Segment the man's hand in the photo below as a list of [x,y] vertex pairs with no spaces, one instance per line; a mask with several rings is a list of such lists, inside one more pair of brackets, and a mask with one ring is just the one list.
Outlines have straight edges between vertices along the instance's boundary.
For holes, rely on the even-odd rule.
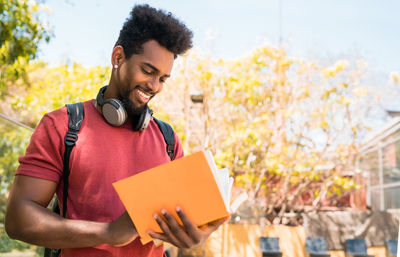
[[179,217],[183,224],[183,226],[179,225],[176,219],[170,214],[167,211],[163,210],[161,212],[165,218],[165,220],[161,217],[155,213],[154,217],[159,225],[163,232],[164,233],[157,233],[153,231],[146,231],[150,236],[156,239],[159,239],[163,241],[168,242],[180,248],[193,248],[198,246],[204,243],[211,233],[215,231],[216,229],[230,218],[229,216],[217,220],[202,226],[198,227],[190,220],[180,208],[177,208],[177,213]]
[[109,223],[108,232],[109,232],[110,240],[109,244],[116,246],[123,246],[128,244],[134,240],[137,236],[137,232],[135,227],[130,218],[127,212],[125,211],[118,219],[111,223]]

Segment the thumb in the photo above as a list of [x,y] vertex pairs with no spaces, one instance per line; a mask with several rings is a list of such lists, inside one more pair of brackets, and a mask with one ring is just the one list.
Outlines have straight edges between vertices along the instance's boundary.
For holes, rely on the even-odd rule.
[[226,216],[226,217],[221,218],[211,222],[205,225],[206,226],[211,227],[215,227],[217,228],[224,223],[230,219],[230,216]]

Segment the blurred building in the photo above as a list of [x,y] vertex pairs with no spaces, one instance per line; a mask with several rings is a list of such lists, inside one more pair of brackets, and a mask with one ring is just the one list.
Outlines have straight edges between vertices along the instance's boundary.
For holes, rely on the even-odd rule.
[[383,128],[375,132],[368,137],[360,149],[360,157],[357,162],[358,171],[363,174],[366,179],[366,201],[368,206],[375,210],[381,210],[400,209],[400,116],[400,112],[392,111],[387,112],[392,118]]

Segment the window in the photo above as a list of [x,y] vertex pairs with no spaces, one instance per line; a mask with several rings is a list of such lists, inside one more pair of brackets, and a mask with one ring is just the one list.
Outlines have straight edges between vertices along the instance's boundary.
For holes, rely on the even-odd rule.
[[360,166],[361,170],[364,170],[369,171],[370,179],[371,186],[374,186],[379,185],[379,166],[378,155],[378,151],[373,151],[364,155],[360,161]]
[[400,209],[400,196],[399,198],[400,192],[400,188],[398,187],[394,187],[396,188],[389,188],[384,190],[384,208],[387,209]]
[[388,184],[398,182],[400,182],[400,169],[398,159],[399,159],[400,145],[400,141],[396,142],[388,145],[382,149],[383,165],[383,182],[384,184]]
[[399,129],[388,136],[382,141],[375,144],[375,147],[383,146],[376,150],[366,153],[360,158],[359,167],[361,170],[369,172],[369,179],[367,198],[368,203],[376,210],[391,209],[400,209],[400,133]]
[[371,205],[374,211],[375,210],[379,210],[381,209],[380,206],[380,191],[378,190],[371,190]]

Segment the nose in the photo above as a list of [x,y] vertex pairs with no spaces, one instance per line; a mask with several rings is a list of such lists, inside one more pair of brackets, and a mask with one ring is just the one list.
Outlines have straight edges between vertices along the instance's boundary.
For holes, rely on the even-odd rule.
[[149,89],[153,92],[151,93],[156,93],[160,92],[163,86],[158,77],[154,77],[148,84]]

